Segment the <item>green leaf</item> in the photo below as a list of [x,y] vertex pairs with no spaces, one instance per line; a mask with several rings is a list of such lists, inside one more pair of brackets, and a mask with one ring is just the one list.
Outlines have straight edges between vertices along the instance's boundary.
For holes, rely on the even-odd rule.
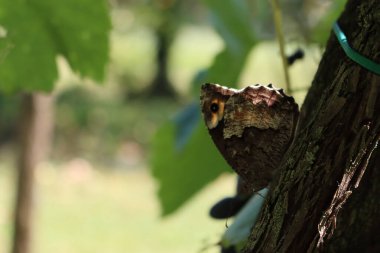
[[[209,69],[208,76],[204,79],[209,83],[216,83],[227,86],[232,87],[236,87],[238,79],[245,64],[249,53],[251,49],[251,47],[244,50],[244,53],[239,54],[235,54],[232,50],[228,49],[228,48],[219,53],[215,58],[213,64]],[[199,89],[198,92],[199,95]]]
[[[203,121],[200,121],[200,110],[192,110],[184,109],[178,118],[181,119],[166,124],[159,130],[154,141],[153,152],[155,158],[151,161],[153,174],[159,183],[158,196],[162,207],[163,215],[168,215],[176,210],[191,197],[224,171],[232,171],[217,150],[206,130]],[[197,87],[194,103],[199,103],[199,95],[200,79],[204,82],[218,83],[230,86],[235,86],[247,59],[249,53],[256,42],[251,17],[247,10],[249,9],[246,0],[230,0],[226,1],[214,0],[203,0],[210,9],[212,21],[223,40],[225,45],[224,49],[217,55],[209,69],[194,79],[199,82],[193,86]],[[180,143],[181,149],[176,149],[176,143]]]
[[0,41],[0,52],[3,56],[0,60],[0,90],[5,92],[42,90],[47,91],[51,90],[57,77],[56,55],[63,55],[68,61],[72,69],[81,75],[101,81],[104,76],[105,66],[108,59],[109,44],[108,39],[108,34],[111,26],[106,1],[78,0],[67,0],[63,1],[53,0],[16,0],[12,1],[6,0],[0,0],[0,24],[7,32],[6,37]]
[[104,74],[104,66],[108,59],[109,44],[108,35],[111,26],[108,14],[107,1],[79,0],[30,0],[47,27],[47,31],[53,40],[58,52],[66,57],[72,69],[76,71],[83,76],[87,76],[99,81],[103,80]]
[[230,86],[236,86],[236,83],[244,66],[250,51],[257,41],[252,24],[252,18],[249,12],[248,13],[249,7],[246,0],[231,0],[227,1],[211,0],[204,0],[203,2],[210,8],[212,24],[214,24],[215,28],[223,39],[225,47],[215,58],[211,67],[209,68],[207,77],[205,78],[207,82],[219,83]]
[[313,29],[312,34],[312,40],[322,45],[325,45],[332,29],[332,25],[337,19],[343,10],[347,0],[337,0],[332,2],[330,7],[325,15],[321,19],[317,26]]
[[192,134],[199,123],[200,119],[200,107],[198,102],[194,102],[183,108],[183,110],[175,116],[173,120],[175,124],[176,128],[175,146],[177,150],[182,150],[184,146],[186,146],[187,143]]
[[228,166],[224,160],[219,154],[216,148],[209,137],[205,127],[198,125],[192,137],[182,151],[176,150],[174,143],[176,138],[174,134],[176,128],[173,122],[169,122],[160,128],[153,142],[153,148],[155,151],[152,158],[153,169],[152,174],[159,182],[159,187],[158,194],[162,208],[162,215],[166,215],[171,213],[178,209],[183,203],[201,189],[204,185],[213,180],[224,171],[228,171]]
[[0,90],[7,92],[23,89],[27,91],[36,90],[48,90],[57,76],[57,69],[55,63],[55,51],[52,40],[46,32],[44,24],[35,11],[30,11],[24,1],[15,0],[17,1],[0,0],[0,23],[7,32],[6,38],[0,40],[0,49],[3,56],[0,63]]

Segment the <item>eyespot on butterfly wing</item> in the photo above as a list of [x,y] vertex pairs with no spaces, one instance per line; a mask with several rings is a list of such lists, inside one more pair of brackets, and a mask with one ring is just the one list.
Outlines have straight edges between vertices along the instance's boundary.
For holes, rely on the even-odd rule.
[[293,139],[298,119],[299,112],[298,107],[293,98],[286,95],[282,89],[277,89],[271,85],[265,86],[257,84],[240,90],[233,89],[215,84],[209,83],[202,85],[200,98],[203,118],[214,143],[226,161],[236,172],[242,179],[247,192],[256,192],[269,185],[285,153],[289,147]]

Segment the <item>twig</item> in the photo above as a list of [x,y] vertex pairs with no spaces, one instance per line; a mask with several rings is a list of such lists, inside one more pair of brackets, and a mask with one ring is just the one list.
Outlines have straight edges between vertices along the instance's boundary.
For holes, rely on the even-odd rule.
[[270,0],[270,2],[272,6],[273,14],[273,18],[275,27],[276,35],[278,42],[281,56],[282,60],[282,63],[284,71],[286,88],[286,91],[290,96],[292,92],[290,80],[288,67],[288,63],[287,58],[285,54],[285,45],[283,32],[282,27],[282,22],[281,9],[278,0]]

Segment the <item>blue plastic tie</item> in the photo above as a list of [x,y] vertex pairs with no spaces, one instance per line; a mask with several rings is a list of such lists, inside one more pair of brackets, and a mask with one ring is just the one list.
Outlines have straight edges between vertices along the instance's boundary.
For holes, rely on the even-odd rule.
[[380,75],[380,64],[378,64],[362,55],[350,47],[346,36],[343,32],[339,26],[337,22],[335,22],[333,26],[333,29],[336,36],[342,48],[348,57],[352,60],[368,70],[378,75]]

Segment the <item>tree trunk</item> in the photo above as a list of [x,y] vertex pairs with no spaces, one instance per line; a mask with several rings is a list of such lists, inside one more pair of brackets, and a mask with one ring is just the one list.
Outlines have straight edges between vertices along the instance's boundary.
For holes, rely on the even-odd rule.
[[149,88],[148,92],[148,96],[153,97],[160,97],[175,98],[177,94],[172,84],[169,79],[168,74],[168,67],[170,51],[171,46],[176,33],[178,29],[178,23],[179,1],[164,1],[160,0],[155,2],[156,11],[159,13],[160,19],[159,23],[155,29],[155,33],[157,41],[156,62],[156,71],[155,76]]
[[168,77],[168,65],[169,51],[171,44],[170,39],[164,30],[166,28],[158,28],[156,32],[157,41],[157,45],[156,62],[157,68],[156,73],[149,90],[149,96],[154,97],[170,97],[172,98],[176,96],[176,94],[170,81]]
[[[309,92],[302,107],[298,133],[292,146],[286,155],[280,167],[280,174],[273,184],[273,189],[264,205],[262,213],[252,232],[244,252],[380,252],[380,152],[375,149],[380,137],[380,77],[355,63],[346,56],[333,33],[331,34],[323,57]],[[357,1],[349,0],[338,22],[348,39],[349,44],[360,53],[376,62],[380,63],[380,1],[376,0]]]
[[12,253],[27,253],[31,252],[32,220],[33,202],[34,176],[35,168],[38,162],[42,160],[50,146],[53,113],[52,108],[53,100],[52,96],[41,95],[37,94],[28,94],[23,97],[20,131],[20,152],[18,168],[18,177],[16,198],[15,215],[14,232]]

